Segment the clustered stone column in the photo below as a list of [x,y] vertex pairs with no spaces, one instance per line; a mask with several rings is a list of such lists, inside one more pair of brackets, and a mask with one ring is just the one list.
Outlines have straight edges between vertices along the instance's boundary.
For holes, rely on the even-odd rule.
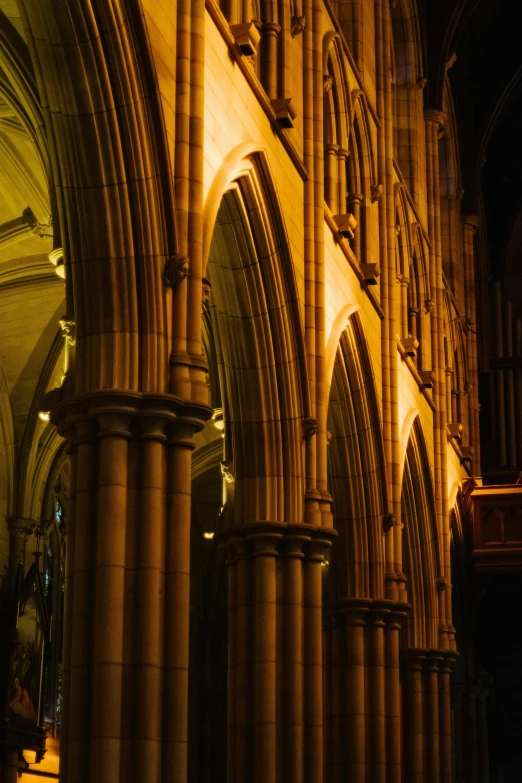
[[401,723],[399,645],[400,622],[407,608],[393,602],[351,598],[340,601],[328,609],[325,619],[325,770],[327,783],[340,783],[346,778],[357,783],[388,781],[398,783],[401,779]]
[[462,216],[464,271],[465,278],[464,288],[466,339],[466,352],[471,376],[468,397],[469,444],[473,449],[473,471],[475,475],[480,475],[480,448],[479,415],[477,350],[476,319],[476,271],[474,245],[474,238],[479,225],[479,216],[467,214]]
[[246,525],[220,534],[220,541],[228,556],[229,580],[228,747],[227,782],[238,783],[252,779],[258,783],[274,783],[281,779],[296,782],[320,783],[322,779],[322,710],[323,706],[322,667],[322,568],[330,543],[330,535],[309,526],[261,523]]
[[449,651],[429,649],[408,649],[402,651],[401,656],[403,671],[403,689],[402,693],[403,715],[404,783],[449,783],[452,779],[452,749],[450,693],[449,678],[455,655]]
[[465,780],[471,783],[488,783],[489,779],[487,708],[487,702],[489,695],[489,690],[485,682],[479,678],[465,684],[454,685],[452,691],[454,740],[455,756],[455,781]]
[[61,780],[82,783],[111,783],[131,777],[135,782],[186,781],[187,745],[190,497],[192,434],[200,428],[209,411],[203,404],[184,405],[178,398],[168,395],[99,391],[60,405],[51,416],[71,445],[71,491],[68,520],[68,545],[63,665],[63,725],[61,743]]

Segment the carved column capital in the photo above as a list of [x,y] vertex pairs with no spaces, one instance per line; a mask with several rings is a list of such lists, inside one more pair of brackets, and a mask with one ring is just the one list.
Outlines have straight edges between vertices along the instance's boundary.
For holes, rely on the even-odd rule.
[[425,109],[424,114],[425,121],[427,125],[434,128],[438,131],[443,128],[444,124],[446,120],[446,115],[441,111],[434,109]]
[[465,213],[461,215],[462,226],[464,230],[470,231],[474,235],[477,231],[480,225],[480,218],[478,215]]

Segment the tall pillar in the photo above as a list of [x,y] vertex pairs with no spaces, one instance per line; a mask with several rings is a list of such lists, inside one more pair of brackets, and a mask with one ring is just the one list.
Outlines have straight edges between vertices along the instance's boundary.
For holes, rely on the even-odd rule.
[[440,729],[439,688],[439,663],[442,659],[438,652],[430,651],[427,656],[425,667],[425,706],[426,724],[425,731],[426,739],[427,779],[428,783],[440,783],[440,739],[439,735]]
[[438,670],[439,694],[439,726],[440,748],[440,777],[441,783],[452,783],[453,779],[453,746],[452,742],[453,738],[452,723],[450,681],[452,667],[455,661],[454,655],[447,653],[441,655]]
[[404,737],[403,741],[404,753],[404,783],[424,783],[424,756],[423,751],[425,727],[423,701],[424,701],[423,672],[425,656],[422,651],[410,650],[403,653],[405,670],[403,692]]
[[[495,404],[497,455],[498,467],[502,468],[507,466],[506,429],[505,404],[505,388],[504,369],[498,366],[495,370]],[[493,281],[493,307],[495,358],[502,358],[504,355],[503,312],[502,294],[500,281]]]
[[229,594],[233,599],[229,607],[229,694],[236,694],[235,702],[229,705],[228,780],[238,782],[252,779],[261,783],[276,783],[280,778],[298,783],[323,783],[323,757],[322,564],[331,541],[321,531],[307,526],[260,523],[246,525],[219,534],[220,544],[228,552]]
[[476,328],[476,272],[474,238],[479,226],[479,219],[477,215],[465,214],[462,218],[464,266],[464,298],[465,302],[467,331],[466,338],[466,350],[470,388],[468,399],[469,441],[474,450],[474,461],[473,470],[475,475],[480,475],[480,444],[479,421],[478,376],[478,358]]
[[51,416],[72,445],[75,467],[72,473],[74,503],[68,514],[68,564],[64,638],[70,640],[64,648],[64,708],[63,731],[66,748],[62,758],[61,779],[66,783],[109,783],[132,778],[135,783],[186,782],[187,758],[190,495],[192,434],[201,427],[210,410],[204,405],[185,406],[176,396],[100,391],[60,405]]
[[402,783],[402,738],[401,715],[400,670],[399,639],[400,625],[405,613],[401,607],[391,608],[390,612],[385,618],[385,659],[386,681],[385,685],[386,691],[386,779],[387,783]]

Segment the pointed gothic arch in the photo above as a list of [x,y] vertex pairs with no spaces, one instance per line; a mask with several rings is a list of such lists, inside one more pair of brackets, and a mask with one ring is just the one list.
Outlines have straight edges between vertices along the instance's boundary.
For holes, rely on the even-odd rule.
[[278,522],[300,522],[302,518],[303,488],[303,417],[309,415],[304,344],[296,285],[286,236],[274,190],[265,161],[259,153],[243,163],[240,176],[232,180],[224,192],[219,206],[209,251],[206,273],[212,285],[212,294],[209,304],[210,322],[220,383],[225,423],[225,464],[230,464],[234,487],[234,517],[237,524],[264,520]]
[[[167,259],[176,255],[178,243],[171,171],[159,162],[170,160],[150,45],[139,6],[112,7],[110,16],[101,2],[70,4],[69,14],[59,15],[52,1],[21,0],[36,77],[38,97],[46,126],[46,137],[58,202],[52,219],[62,237],[67,274],[67,306],[76,326],[76,394],[99,388],[166,391],[170,329],[163,273]],[[158,356],[153,373],[147,367],[147,357]],[[117,30],[117,45],[112,37]]]
[[374,378],[364,332],[358,314],[354,313],[348,320],[348,325],[341,335],[333,369],[328,412],[328,428],[331,433],[329,444],[329,483],[334,505],[334,524],[339,537],[333,546],[330,573],[332,601],[353,598],[379,599],[384,595],[384,544],[383,518],[388,509],[388,502],[381,423]]
[[403,469],[401,507],[401,518],[404,526],[403,539],[403,566],[407,581],[408,598],[411,605],[411,611],[402,630],[404,648],[432,649],[438,646],[439,623],[438,619],[437,580],[442,575],[440,547],[436,520],[434,490],[431,470],[426,445],[419,418],[416,417],[411,427]]

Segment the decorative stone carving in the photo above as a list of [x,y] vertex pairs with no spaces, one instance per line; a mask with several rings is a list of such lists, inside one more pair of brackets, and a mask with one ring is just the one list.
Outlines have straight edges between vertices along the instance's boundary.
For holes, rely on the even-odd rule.
[[393,527],[397,518],[390,512],[383,515],[383,529],[385,533],[389,532]]
[[311,437],[317,434],[318,426],[319,424],[318,419],[311,417],[307,417],[303,419],[303,439],[307,440]]
[[458,188],[456,191],[456,197],[458,201],[462,200],[465,194],[465,190],[462,188]]
[[433,315],[435,312],[435,300],[429,298],[425,300],[425,313],[428,315]]
[[62,335],[70,346],[74,346],[76,341],[75,328],[75,323],[72,317],[65,315],[59,322],[61,327]]
[[476,329],[476,324],[474,320],[473,320],[468,316],[464,315],[462,321],[463,328],[466,333],[470,332],[471,333],[475,333]]
[[344,238],[354,238],[354,231],[357,226],[357,222],[353,214],[349,213],[340,214],[334,215],[334,220],[337,226],[338,230]]
[[360,266],[364,279],[365,283],[368,285],[373,285],[377,284],[377,280],[380,274],[379,266],[375,263],[361,263]]
[[53,238],[52,221],[52,215],[49,215],[48,224],[40,223],[29,206],[22,212],[22,218],[31,229],[33,233],[43,239]]
[[448,585],[447,579],[443,576],[439,576],[436,580],[436,588],[438,592],[442,592],[446,590]]
[[396,223],[394,227],[395,231],[395,234],[397,237],[400,236],[401,231],[401,227],[400,224]]
[[418,346],[419,348],[419,343],[417,339],[411,335],[406,336],[402,340],[403,347],[406,355],[412,357],[416,357]]
[[462,436],[463,426],[461,423],[449,423],[447,425],[450,437],[455,440],[460,441]]
[[206,278],[202,278],[202,303],[203,309],[208,309],[209,303],[211,292],[211,282]]
[[291,98],[280,98],[271,100],[271,104],[276,116],[277,121],[280,127],[289,129],[294,127],[293,122],[297,115],[297,112]]
[[419,374],[420,374],[423,388],[433,388],[435,380],[435,375],[433,370],[421,370]]
[[466,381],[464,382],[463,393],[466,395],[470,394],[473,388],[472,384],[468,381]]
[[426,87],[427,83],[427,79],[426,77],[422,77],[413,83],[410,83],[406,85],[408,90],[413,91],[420,91],[424,89]]
[[165,268],[164,275],[164,281],[167,286],[174,288],[178,287],[181,282],[188,276],[189,268],[189,261],[187,257],[179,255],[176,255],[169,259]]
[[291,21],[291,36],[295,37],[303,32],[305,28],[306,24],[306,16],[292,16]]
[[234,483],[235,478],[234,477],[231,468],[231,461],[221,461],[220,466],[223,479],[226,484],[230,484]]
[[231,25],[230,28],[236,44],[241,52],[245,56],[252,56],[256,54],[257,49],[260,39],[260,33],[256,25],[252,22],[246,22],[244,23]]
[[370,200],[372,204],[379,201],[383,193],[383,184],[378,184],[376,185],[371,185],[371,195]]
[[325,73],[324,75],[323,73],[323,89],[325,93],[327,93],[331,91],[333,84],[333,78],[329,73]]

